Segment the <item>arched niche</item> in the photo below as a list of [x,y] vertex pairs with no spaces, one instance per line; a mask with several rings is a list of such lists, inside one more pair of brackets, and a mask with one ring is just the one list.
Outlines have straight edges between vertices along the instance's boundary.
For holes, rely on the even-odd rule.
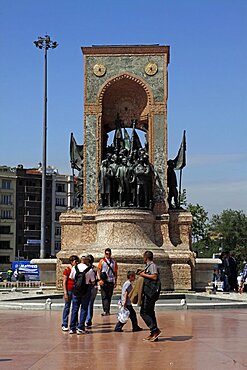
[[98,96],[98,103],[101,107],[101,113],[99,125],[99,136],[101,137],[99,151],[101,153],[100,160],[102,159],[103,150],[107,140],[107,134],[116,128],[115,121],[118,115],[122,123],[122,127],[131,128],[133,118],[137,120],[136,129],[142,130],[147,136],[148,142],[151,142],[151,124],[152,118],[151,111],[152,111],[151,107],[153,104],[153,97],[152,92],[145,82],[135,76],[128,73],[125,73],[114,77],[107,81],[103,86]]

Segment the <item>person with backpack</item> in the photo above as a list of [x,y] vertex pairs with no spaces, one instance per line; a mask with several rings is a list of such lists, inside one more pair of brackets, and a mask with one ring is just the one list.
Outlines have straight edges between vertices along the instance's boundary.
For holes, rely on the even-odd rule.
[[97,295],[98,290],[97,279],[97,268],[94,264],[94,258],[92,255],[88,255],[89,261],[90,264],[95,276],[95,282],[90,285],[90,298],[86,320],[86,327],[91,327],[92,325],[93,314],[94,304],[95,299]]
[[105,252],[105,256],[99,261],[98,268],[98,274],[99,284],[101,289],[101,293],[103,310],[102,316],[106,316],[110,315],[110,308],[113,291],[116,286],[117,282],[117,277],[118,267],[117,262],[113,259],[111,257],[111,249],[106,247]]
[[143,256],[144,262],[146,265],[144,271],[138,271],[139,276],[144,278],[143,290],[142,301],[141,307],[140,314],[142,318],[150,330],[150,335],[142,340],[152,342],[157,341],[161,333],[160,329],[158,327],[156,318],[155,313],[155,304],[159,297],[161,286],[159,277],[159,273],[156,265],[153,261],[153,253],[150,251],[146,251]]
[[68,331],[69,329],[68,325],[68,321],[72,299],[72,291],[74,284],[74,280],[70,279],[70,275],[72,267],[79,263],[79,257],[75,255],[69,256],[69,260],[70,266],[66,267],[63,272],[63,283],[64,299],[64,303],[65,301],[62,317],[62,330],[64,331]]
[[[95,283],[95,275],[93,271],[89,262],[89,258],[84,256],[79,264],[74,266],[73,267],[70,274],[70,279],[74,280],[74,284],[72,298],[72,309],[70,325],[70,334],[74,334],[77,333],[78,335],[90,333],[85,329],[85,323],[87,315],[90,296],[91,291],[90,286]],[[78,314],[80,308],[80,316],[78,320]],[[77,321],[79,322],[77,326]]]

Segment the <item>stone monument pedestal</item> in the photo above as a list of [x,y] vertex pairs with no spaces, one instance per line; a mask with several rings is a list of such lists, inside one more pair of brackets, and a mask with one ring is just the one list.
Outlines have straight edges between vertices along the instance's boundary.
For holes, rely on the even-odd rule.
[[94,214],[86,214],[81,211],[72,210],[62,214],[60,217],[60,221],[62,228],[62,249],[57,255],[58,260],[57,265],[57,287],[62,288],[62,270],[67,266],[69,256],[73,254],[81,256],[87,254],[93,254],[96,264],[104,255],[104,250],[108,247],[112,249],[112,257],[117,260],[119,267],[118,289],[126,279],[127,271],[132,270],[136,271],[139,268],[143,268],[143,253],[147,250],[151,250],[154,254],[155,263],[158,265],[162,282],[162,290],[188,290],[192,289],[192,284],[194,265],[194,254],[190,250],[190,242],[189,237],[191,221],[191,214],[184,211],[172,211],[161,216],[155,216],[152,211],[141,209],[105,208]]

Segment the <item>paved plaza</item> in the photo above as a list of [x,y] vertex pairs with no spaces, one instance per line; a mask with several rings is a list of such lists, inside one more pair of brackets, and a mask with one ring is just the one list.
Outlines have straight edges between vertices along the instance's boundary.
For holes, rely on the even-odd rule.
[[28,311],[24,310],[0,311],[0,325],[1,329],[0,344],[0,370],[48,369],[67,370],[71,369],[118,370],[135,370],[142,369],[159,370],[174,369],[198,370],[215,369],[220,370],[247,369],[246,335],[247,331],[247,309],[233,310],[221,310],[161,311],[157,313],[159,325],[163,333],[158,342],[151,343],[141,341],[149,333],[140,317],[139,322],[145,331],[132,334],[130,323],[126,324],[124,333],[114,333],[113,331],[116,320],[115,313],[108,317],[102,318],[99,311],[95,312],[94,326],[88,335],[71,335],[61,331],[61,312],[51,311]]

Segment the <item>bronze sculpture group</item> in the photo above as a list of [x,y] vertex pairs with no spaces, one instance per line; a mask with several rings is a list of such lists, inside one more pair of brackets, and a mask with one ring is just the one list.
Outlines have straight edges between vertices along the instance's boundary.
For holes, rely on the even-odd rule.
[[102,160],[99,173],[99,186],[101,198],[101,207],[123,207],[152,208],[153,169],[149,161],[147,152],[144,148],[134,149],[132,152],[125,148],[119,149],[111,146],[106,154],[106,158]]
[[[107,143],[108,134],[105,134],[105,144],[103,150],[103,159],[100,165],[98,178],[100,198],[100,207],[124,207],[129,208],[134,207],[141,208],[152,209],[154,205],[153,195],[155,186],[161,186],[158,176],[149,160],[148,151],[148,142],[143,147],[135,128],[136,120],[132,120],[132,135],[130,139],[128,132],[125,127],[122,127],[122,123],[118,115],[115,123],[116,127],[113,142],[109,147]],[[83,145],[77,145],[72,133],[70,151],[71,163],[71,168],[79,171],[78,176],[73,175],[75,187],[75,208],[81,208],[83,204]],[[167,200],[170,209],[179,207],[176,175],[174,170],[175,166],[174,159],[167,162],[168,167],[167,172],[167,179],[169,191]],[[173,198],[174,206],[172,203]]]

